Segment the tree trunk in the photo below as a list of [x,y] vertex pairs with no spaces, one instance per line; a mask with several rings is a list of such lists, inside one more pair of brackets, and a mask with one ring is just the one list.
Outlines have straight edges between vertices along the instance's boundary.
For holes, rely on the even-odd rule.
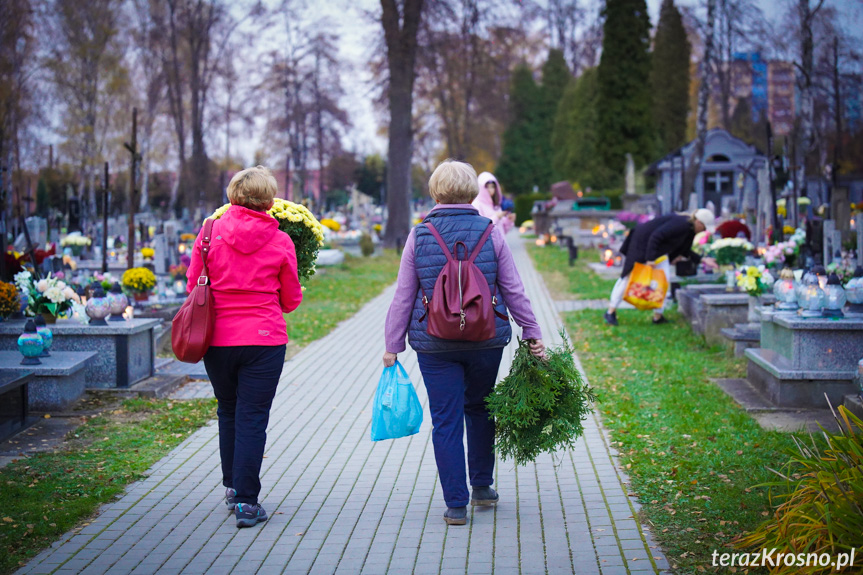
[[801,57],[800,68],[802,76],[802,85],[800,89],[800,111],[799,138],[796,151],[797,170],[795,174],[795,181],[805,188],[806,184],[806,159],[811,148],[812,136],[813,97],[812,92],[813,56],[813,43],[812,20],[815,12],[810,9],[809,0],[799,0],[798,8],[801,28]]
[[402,15],[395,0],[381,0],[382,10],[382,23],[385,35],[389,73],[389,102],[390,116],[388,155],[389,165],[387,175],[387,197],[388,219],[384,239],[384,246],[401,248],[411,229],[411,216],[410,201],[411,195],[410,174],[413,142],[412,113],[413,87],[415,76],[415,64],[417,48],[417,36],[424,0],[404,0]]
[[707,128],[707,119],[712,76],[716,0],[707,0],[707,26],[699,90],[696,129],[697,138],[695,147],[684,173],[684,183],[678,205],[678,210],[687,209],[683,193],[694,193],[696,189],[696,182],[699,175],[704,153]]

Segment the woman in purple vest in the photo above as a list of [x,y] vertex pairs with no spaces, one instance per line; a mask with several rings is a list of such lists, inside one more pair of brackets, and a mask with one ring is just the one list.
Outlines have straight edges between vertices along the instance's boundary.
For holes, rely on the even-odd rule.
[[[479,192],[476,173],[470,164],[448,160],[438,166],[429,180],[429,191],[436,204],[425,220],[410,232],[403,251],[395,295],[386,319],[384,366],[393,366],[398,354],[406,349],[405,334],[416,353],[428,395],[433,428],[432,436],[436,461],[447,509],[443,519],[450,525],[465,525],[467,504],[484,506],[497,504],[498,494],[491,486],[493,482],[495,424],[489,417],[485,400],[495,385],[503,350],[511,340],[511,329],[506,313],[507,309],[523,331],[522,337],[530,342],[531,354],[544,356],[542,336],[502,231],[497,226],[481,246],[474,262],[485,278],[495,301],[495,336],[485,341],[471,342],[440,339],[429,334],[423,294],[430,297],[447,258],[427,224],[431,223],[451,251],[456,242],[463,242],[470,254],[477,247],[490,222],[471,205]],[[468,493],[463,440],[465,426],[467,431],[467,464],[472,492]]]

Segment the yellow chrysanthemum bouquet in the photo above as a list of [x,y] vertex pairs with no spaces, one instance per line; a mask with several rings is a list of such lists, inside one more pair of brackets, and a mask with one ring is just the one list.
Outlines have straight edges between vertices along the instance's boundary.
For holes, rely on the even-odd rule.
[[[302,284],[315,273],[315,262],[317,258],[319,249],[324,242],[323,226],[306,207],[280,198],[275,198],[273,207],[267,212],[278,221],[279,229],[290,236],[294,244],[297,258],[299,278]],[[230,204],[226,204],[215,211],[211,217],[218,219],[230,208]]]

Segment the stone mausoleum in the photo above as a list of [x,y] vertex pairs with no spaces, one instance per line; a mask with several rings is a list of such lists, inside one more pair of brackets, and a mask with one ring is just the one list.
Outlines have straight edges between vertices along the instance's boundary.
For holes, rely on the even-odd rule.
[[759,183],[764,188],[767,183],[767,157],[754,147],[734,137],[727,131],[720,129],[711,129],[706,136],[704,159],[695,182],[695,195],[682,194],[685,168],[690,163],[696,144],[695,140],[670,153],[650,166],[646,173],[656,177],[656,193],[663,214],[675,211],[686,211],[712,204],[717,216],[741,213],[755,214],[758,208]]

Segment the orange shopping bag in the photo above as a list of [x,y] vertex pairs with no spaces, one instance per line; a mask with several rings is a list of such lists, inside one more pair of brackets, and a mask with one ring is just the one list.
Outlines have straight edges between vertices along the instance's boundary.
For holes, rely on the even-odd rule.
[[640,310],[656,309],[661,307],[665,299],[668,288],[668,281],[663,271],[647,265],[636,262],[629,278],[623,299]]

